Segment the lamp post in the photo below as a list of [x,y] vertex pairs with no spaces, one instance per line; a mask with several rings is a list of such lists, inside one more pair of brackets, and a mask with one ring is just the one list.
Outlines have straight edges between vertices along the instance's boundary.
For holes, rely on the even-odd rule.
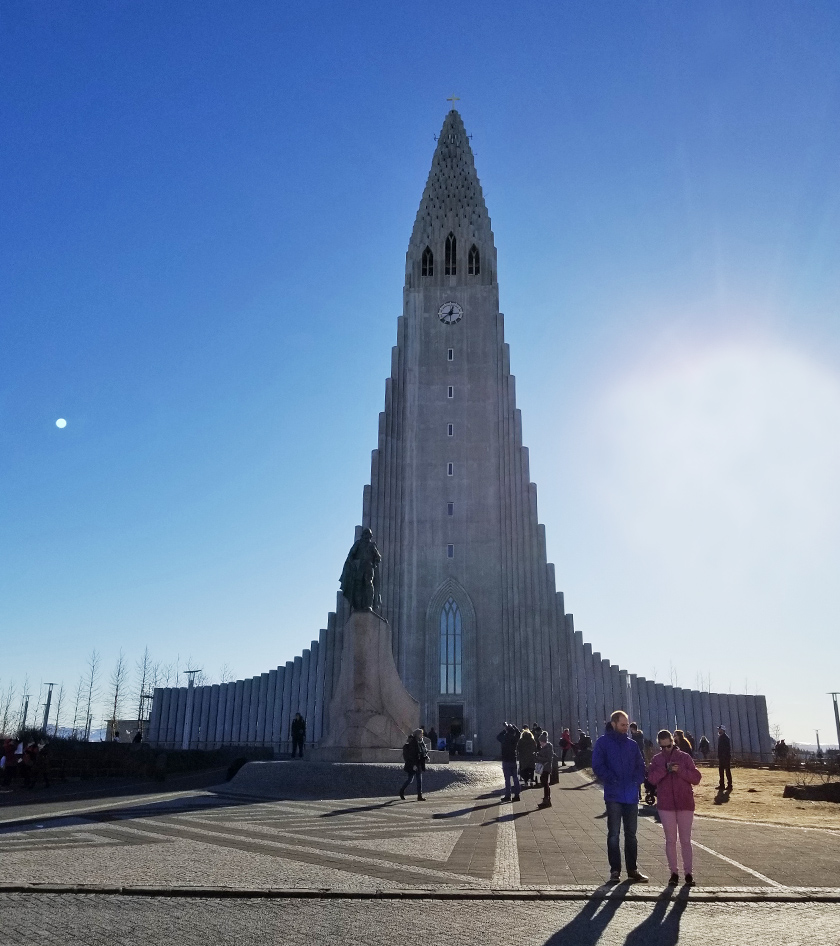
[[51,682],[45,683],[49,687],[45,707],[45,709],[42,728],[46,737],[46,735],[49,715],[53,689],[55,683]]

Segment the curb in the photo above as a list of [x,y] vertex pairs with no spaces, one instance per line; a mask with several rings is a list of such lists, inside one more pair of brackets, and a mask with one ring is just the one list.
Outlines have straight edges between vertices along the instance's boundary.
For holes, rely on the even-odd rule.
[[653,890],[565,887],[534,889],[479,888],[469,889],[405,888],[382,889],[298,888],[247,888],[119,885],[6,884],[0,884],[0,894],[35,894],[213,899],[284,899],[478,901],[492,900],[513,901],[583,901],[616,899],[629,902],[655,902],[663,900],[693,901],[698,903],[751,902],[833,903],[840,902],[840,888],[740,888]]

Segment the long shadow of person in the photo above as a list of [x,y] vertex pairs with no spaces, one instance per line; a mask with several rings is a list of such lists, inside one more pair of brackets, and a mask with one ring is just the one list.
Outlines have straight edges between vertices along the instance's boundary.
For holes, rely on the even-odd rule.
[[730,799],[728,792],[722,789],[718,789],[713,802],[716,805],[720,805],[728,803]]
[[601,937],[605,930],[624,900],[623,895],[615,893],[606,899],[590,899],[576,916],[562,928],[551,935],[545,942],[545,946],[594,946],[601,941]]
[[[624,946],[676,946],[679,940],[679,928],[681,919],[688,902],[687,898],[682,896],[674,900],[670,891],[665,891],[657,900],[653,910],[650,915],[637,926],[627,937]],[[668,907],[672,902],[673,906],[668,913]]]

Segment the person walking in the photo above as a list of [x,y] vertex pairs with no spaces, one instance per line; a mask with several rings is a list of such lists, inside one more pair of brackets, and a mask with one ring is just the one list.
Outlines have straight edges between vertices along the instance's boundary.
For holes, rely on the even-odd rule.
[[666,855],[671,873],[668,885],[676,885],[679,881],[677,854],[677,836],[679,839],[686,885],[694,885],[691,835],[695,806],[692,786],[700,783],[702,777],[690,754],[678,748],[668,730],[661,730],[657,736],[659,751],[653,758],[648,775],[648,781],[657,787],[657,810],[664,830]]
[[677,749],[686,753],[693,758],[693,745],[691,741],[681,729],[675,729],[673,735],[673,741]]
[[[501,801],[519,801],[521,788],[517,768],[516,748],[522,732],[514,725],[506,721],[503,730],[498,734],[497,738],[501,745],[501,755],[503,772],[505,780],[505,794]],[[513,798],[511,794],[511,783],[513,787]]]
[[422,730],[418,728],[410,735],[403,747],[404,769],[407,773],[407,777],[399,792],[399,797],[405,801],[405,792],[412,780],[416,778],[417,788],[417,801],[426,801],[422,793],[422,774],[425,769],[428,757]]
[[567,753],[571,750],[573,745],[569,729],[565,728],[562,732],[559,744],[561,751],[561,766],[565,767]]
[[539,739],[539,748],[536,754],[536,766],[539,772],[539,779],[543,789],[543,798],[537,807],[544,808],[552,806],[550,786],[550,780],[554,753],[553,746],[548,740],[547,732],[541,731]]
[[292,758],[294,758],[297,750],[300,758],[303,758],[303,750],[306,733],[306,723],[300,712],[297,712],[291,724],[292,754]]
[[620,832],[623,823],[624,833],[624,855],[628,881],[646,883],[649,878],[640,872],[637,865],[637,833],[639,787],[645,779],[645,767],[643,758],[638,746],[629,736],[629,718],[623,710],[616,710],[610,717],[611,727],[596,741],[592,758],[592,767],[595,773],[603,782],[605,803],[607,812],[607,850],[610,869],[610,882],[618,882],[621,872]]
[[537,747],[537,743],[528,726],[522,728],[516,749],[519,765],[519,774],[526,787],[530,784],[536,784],[535,777],[535,766]]
[[732,782],[731,765],[731,742],[726,730],[725,726],[721,724],[718,728],[718,740],[717,751],[719,774],[719,780],[718,791],[724,791],[724,781],[726,778],[726,786],[725,790],[731,792],[733,788]]

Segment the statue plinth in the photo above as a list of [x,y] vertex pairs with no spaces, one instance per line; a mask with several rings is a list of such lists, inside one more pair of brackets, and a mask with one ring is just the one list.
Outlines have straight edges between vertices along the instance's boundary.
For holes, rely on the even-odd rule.
[[347,762],[402,762],[401,749],[409,734],[419,727],[419,702],[408,693],[398,674],[393,657],[390,625],[382,618],[372,611],[354,611],[344,628],[340,671],[336,689],[331,699],[329,713],[329,732],[309,754],[314,761]]

